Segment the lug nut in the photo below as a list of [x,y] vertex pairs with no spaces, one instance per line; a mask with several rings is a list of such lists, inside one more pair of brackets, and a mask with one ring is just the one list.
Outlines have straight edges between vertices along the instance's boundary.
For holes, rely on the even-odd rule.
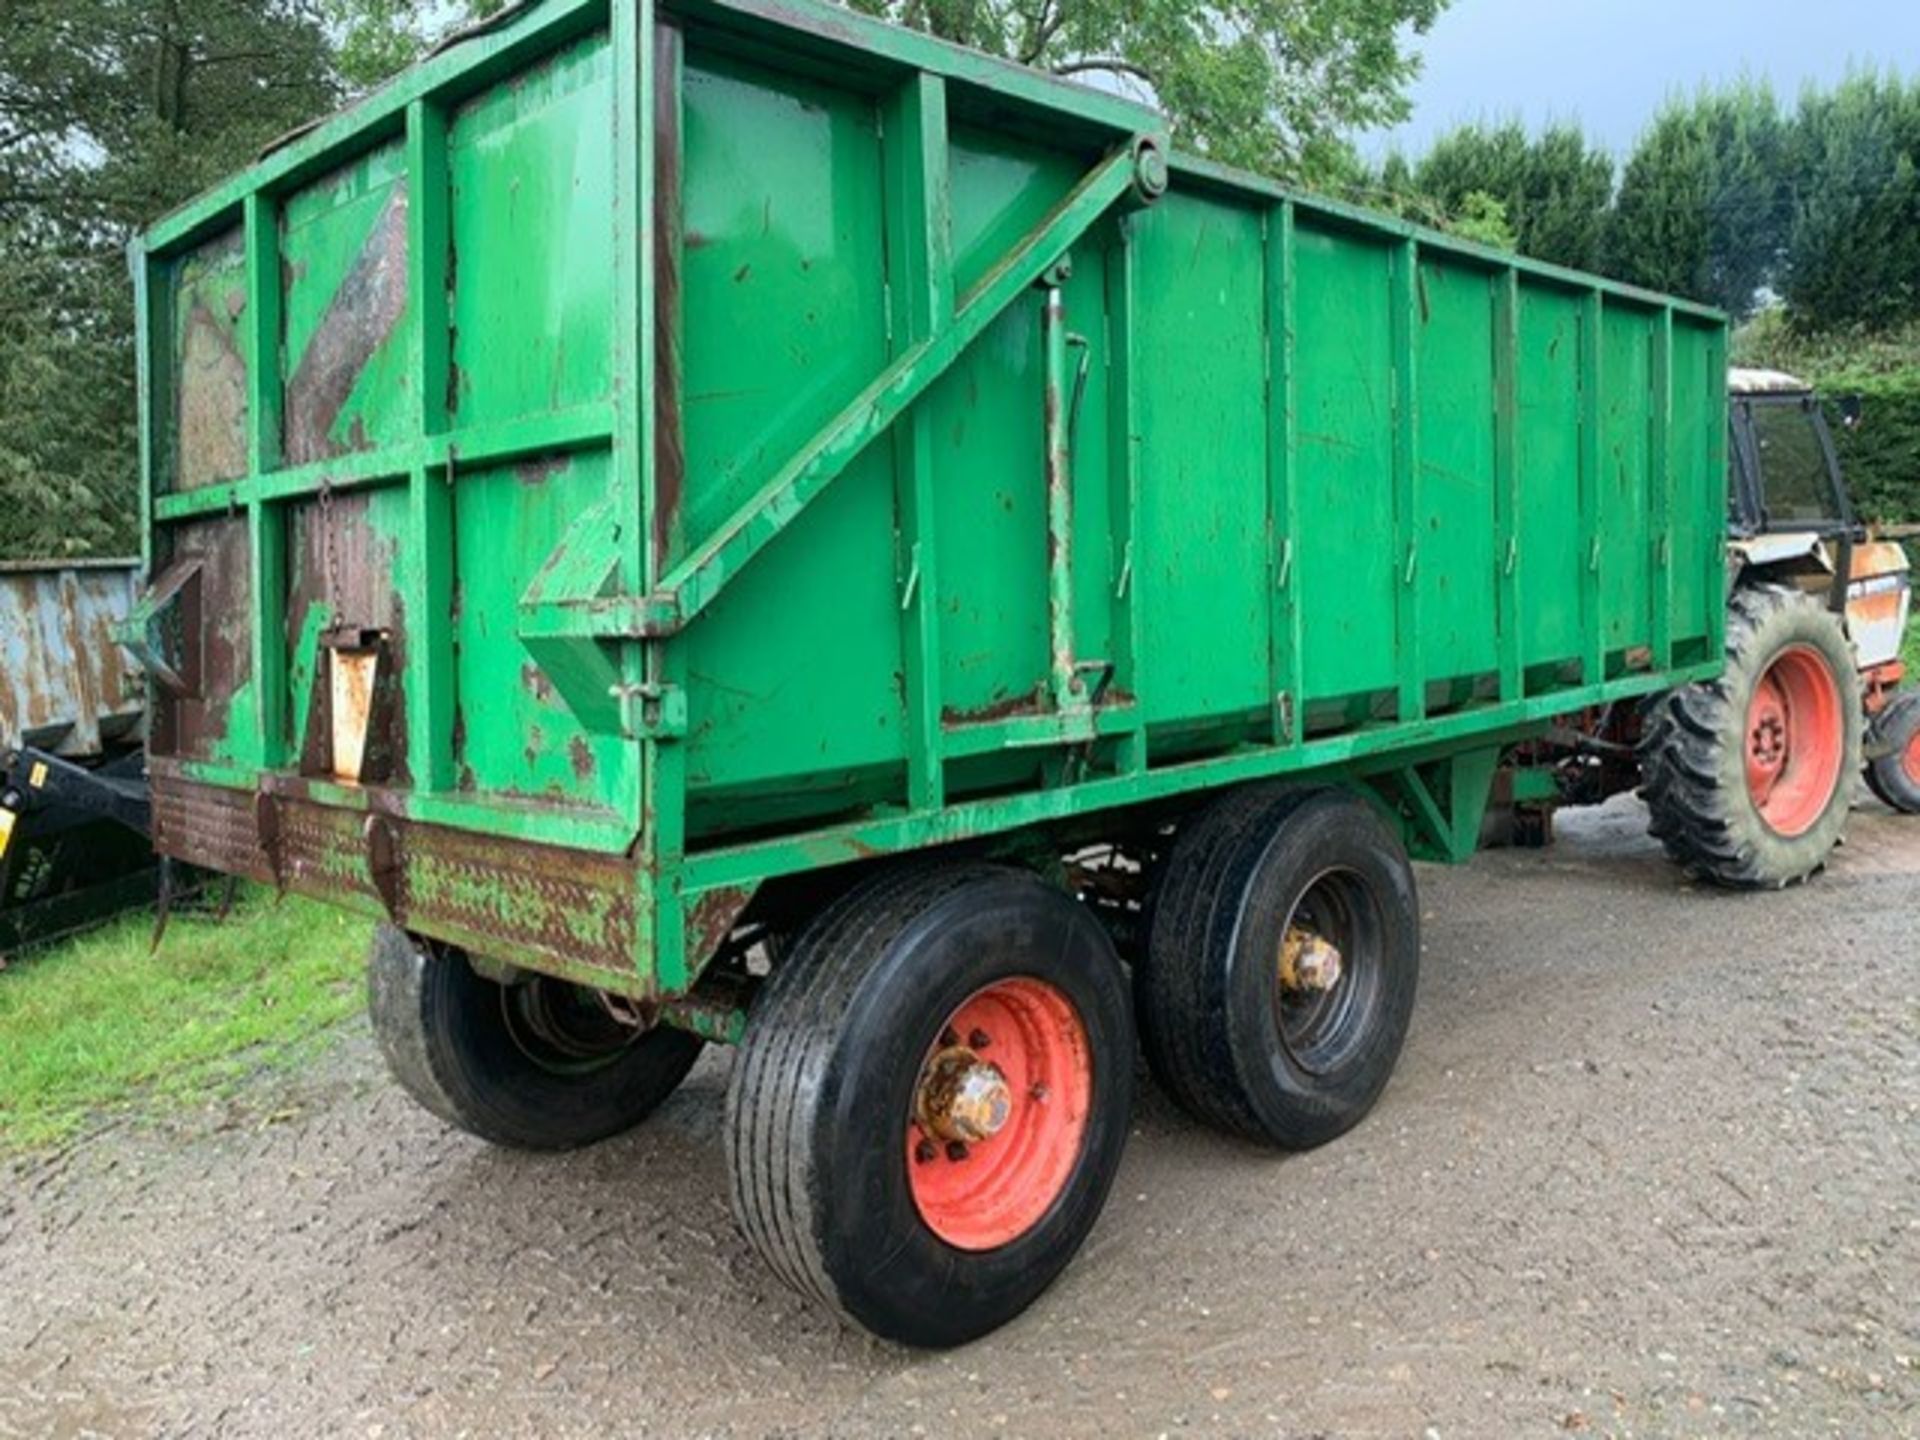
[[967,1145],[963,1142],[956,1140],[947,1142],[946,1149],[946,1156],[949,1161],[958,1162],[966,1161],[969,1153]]
[[923,1138],[917,1142],[914,1154],[916,1162],[922,1164],[929,1163],[934,1160],[939,1152],[937,1147],[931,1139]]
[[951,1048],[959,1045],[959,1036],[952,1026],[948,1026],[941,1032],[940,1043],[943,1048]]
[[1044,1083],[1036,1083],[1030,1089],[1030,1098],[1037,1103],[1043,1103],[1050,1097],[1050,1091]]
[[975,1028],[970,1033],[968,1039],[968,1045],[975,1050],[980,1050],[990,1047],[991,1041],[989,1036],[983,1029]]

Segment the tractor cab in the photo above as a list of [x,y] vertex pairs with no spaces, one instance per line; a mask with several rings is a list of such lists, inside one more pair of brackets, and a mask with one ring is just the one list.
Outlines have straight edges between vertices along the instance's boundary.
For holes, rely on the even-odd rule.
[[1731,371],[1730,520],[1733,534],[1738,538],[1783,534],[1837,538],[1858,533],[1823,406],[1810,385],[1780,371],[1738,370]]

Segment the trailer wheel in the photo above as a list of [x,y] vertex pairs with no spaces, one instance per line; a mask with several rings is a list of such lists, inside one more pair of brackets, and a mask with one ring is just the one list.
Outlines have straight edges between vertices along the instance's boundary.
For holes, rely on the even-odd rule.
[[1885,752],[1868,764],[1865,772],[1869,787],[1886,805],[1907,814],[1920,814],[1920,691],[1909,690],[1895,696],[1877,718],[1874,725],[1875,741]]
[[1418,910],[1413,872],[1400,841],[1362,799],[1333,788],[1261,788],[1229,796],[1182,830],[1160,891],[1144,963],[1135,969],[1136,999],[1147,1056],[1157,1078],[1182,1107],[1206,1124],[1280,1148],[1307,1149],[1334,1139],[1360,1121],[1377,1101],[1397,1061],[1412,1016],[1419,966]]
[[617,1019],[589,989],[539,975],[507,986],[481,976],[458,951],[425,948],[391,925],[376,929],[369,961],[369,1009],[374,1033],[395,1079],[413,1099],[442,1120],[499,1146],[540,1151],[566,1150],[604,1139],[638,1124],[679,1085],[698,1057],[703,1042],[688,1033],[665,1028],[639,1031]]
[[1026,1308],[1069,1262],[1095,1223],[1115,1174],[1127,1134],[1133,1078],[1131,1015],[1121,969],[1102,925],[1075,900],[1025,872],[968,863],[890,871],[853,890],[805,928],[756,1000],[729,1090],[725,1131],[734,1211],[744,1233],[783,1280],[885,1339],[926,1348],[957,1345],[988,1333]]
[[1642,794],[1649,808],[1652,833],[1689,873],[1733,889],[1774,889],[1805,880],[1820,869],[1843,837],[1851,801],[1851,778],[1862,769],[1861,685],[1841,622],[1813,596],[1768,584],[1738,590],[1729,605],[1726,670],[1719,679],[1676,689],[1651,707],[1641,745]]

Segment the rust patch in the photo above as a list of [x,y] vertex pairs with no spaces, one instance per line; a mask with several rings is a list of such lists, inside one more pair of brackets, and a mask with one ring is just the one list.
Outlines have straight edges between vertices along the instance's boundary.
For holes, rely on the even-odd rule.
[[515,466],[514,471],[518,485],[531,489],[543,486],[556,474],[567,470],[572,462],[566,455],[553,455],[527,460]]
[[595,770],[595,763],[591,748],[584,737],[576,734],[568,743],[568,754],[570,767],[576,780],[584,783],[591,779]]
[[1037,687],[1035,692],[1006,698],[973,707],[944,706],[941,715],[943,726],[953,728],[1039,714],[1044,708],[1042,689]]
[[140,717],[143,703],[126,672],[125,654],[112,639],[112,627],[132,606],[137,568],[130,563],[48,564],[0,564],[0,752],[24,742],[71,758],[99,754],[103,741],[131,732]]
[[405,188],[397,185],[335,295],[286,386],[284,422],[286,458],[290,464],[309,463],[368,446],[364,430],[359,428],[344,444],[334,439],[332,431],[366,365],[392,336],[408,304],[407,224],[408,204]]
[[688,957],[696,971],[716,954],[732,932],[755,892],[752,886],[729,886],[702,893],[688,909],[686,924]]
[[547,675],[533,661],[529,660],[522,664],[520,674],[522,688],[530,695],[546,704],[557,704],[557,693]]
[[160,649],[169,666],[197,680],[192,695],[155,694],[149,743],[154,753],[207,760],[222,758],[232,696],[252,682],[252,608],[250,602],[250,544],[245,517],[236,515],[183,524],[172,531],[171,565],[199,562],[198,580],[182,591],[180,602],[163,613]]
[[376,496],[366,491],[305,500],[288,508],[288,581],[285,639],[290,655],[289,684],[295,674],[311,677],[310,704],[301,712],[297,692],[289,695],[288,724],[305,728],[286,737],[309,774],[332,770],[332,713],[333,661],[324,644],[302,655],[298,647],[308,641],[314,607],[320,607],[325,629],[338,634],[355,631],[381,635],[387,653],[381,667],[375,717],[366,739],[373,752],[361,778],[371,781],[410,779],[403,686],[398,682],[406,663],[408,627],[395,587],[393,546],[376,532],[371,515]]
[[204,304],[195,303],[188,312],[181,337],[177,389],[177,485],[182,491],[245,475],[247,467],[248,376],[231,324],[216,317]]
[[[404,797],[383,790],[368,791],[371,812],[385,820],[376,831],[360,812],[314,803],[303,783],[275,781],[274,794],[280,879],[287,889],[364,911],[376,907],[406,929],[531,969],[573,973],[623,993],[648,995],[651,978],[636,971],[636,911],[633,867],[626,857],[489,837],[413,821],[404,816]],[[204,867],[273,883],[252,794],[192,782],[163,760],[153,773],[155,832],[161,853]]]

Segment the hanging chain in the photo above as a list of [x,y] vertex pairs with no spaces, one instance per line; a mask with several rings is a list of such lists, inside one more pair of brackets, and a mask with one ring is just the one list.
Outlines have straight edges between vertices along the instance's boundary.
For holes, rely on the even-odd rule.
[[318,494],[319,521],[322,529],[324,594],[328,602],[335,610],[334,621],[339,622],[338,563],[334,518],[333,489],[331,479],[323,476]]

